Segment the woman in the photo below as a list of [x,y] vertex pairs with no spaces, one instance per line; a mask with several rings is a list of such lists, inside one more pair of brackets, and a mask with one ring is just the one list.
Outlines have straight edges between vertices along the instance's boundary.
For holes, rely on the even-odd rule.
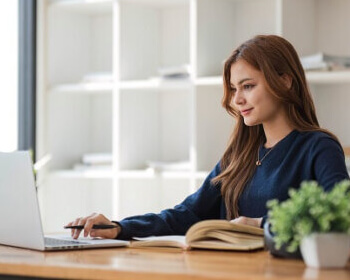
[[[326,190],[330,190],[335,183],[348,178],[343,151],[336,137],[329,132],[319,127],[314,106],[306,81],[305,75],[297,54],[292,45],[283,38],[273,35],[259,35],[239,46],[226,61],[224,68],[224,89],[223,106],[237,121],[229,144],[221,160],[214,168],[198,191],[186,198],[183,202],[172,209],[167,209],[158,214],[149,214],[130,217],[118,222],[112,222],[100,213],[75,220],[67,225],[84,225],[84,236],[125,239],[130,239],[134,236],[167,235],[184,235],[191,225],[203,219],[227,219],[237,223],[247,224],[262,228],[267,215],[266,202],[271,199],[284,200],[288,198],[288,188],[298,188],[303,180],[317,180]],[[92,229],[92,224],[118,224],[117,228],[100,230]],[[72,230],[73,239],[79,237],[81,230]]]

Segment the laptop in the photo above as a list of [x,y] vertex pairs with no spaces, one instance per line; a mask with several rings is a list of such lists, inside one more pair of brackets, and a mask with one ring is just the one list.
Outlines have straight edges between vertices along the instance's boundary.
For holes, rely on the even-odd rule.
[[0,218],[1,222],[0,231],[0,244],[43,251],[62,250],[87,248],[118,247],[128,246],[130,242],[121,240],[107,239],[94,239],[86,238],[75,240],[71,238],[69,230],[66,236],[44,236],[37,196],[34,178],[32,161],[28,151],[17,151],[9,153],[0,153]]

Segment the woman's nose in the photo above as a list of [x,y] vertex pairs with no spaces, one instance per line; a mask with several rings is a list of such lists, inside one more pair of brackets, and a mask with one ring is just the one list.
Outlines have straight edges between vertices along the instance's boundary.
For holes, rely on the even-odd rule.
[[240,105],[244,104],[245,100],[243,95],[242,95],[241,91],[237,90],[234,96],[233,101],[235,105]]

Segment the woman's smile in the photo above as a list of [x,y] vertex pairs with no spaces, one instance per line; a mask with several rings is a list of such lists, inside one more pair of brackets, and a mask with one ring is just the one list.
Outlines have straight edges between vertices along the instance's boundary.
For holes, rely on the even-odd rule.
[[254,108],[247,108],[249,109],[240,110],[241,115],[244,116],[249,115],[253,109]]

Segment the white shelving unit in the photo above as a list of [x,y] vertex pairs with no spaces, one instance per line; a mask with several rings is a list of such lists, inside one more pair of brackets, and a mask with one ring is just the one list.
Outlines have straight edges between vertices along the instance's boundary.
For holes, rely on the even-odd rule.
[[[257,34],[279,34],[291,41],[301,56],[321,52],[339,55],[350,55],[350,40],[346,32],[350,26],[350,19],[347,14],[350,4],[345,0],[338,0],[331,4],[324,0],[96,0],[40,0],[38,6],[38,66],[38,118],[37,153],[39,158],[49,154],[53,160],[38,173],[41,180],[39,195],[46,231],[57,231],[66,222],[76,217],[99,211],[116,220],[129,215],[155,211],[174,206],[199,187],[208,173],[221,157],[234,126],[234,122],[221,106],[223,62],[239,44]],[[349,102],[350,72],[308,72],[307,76],[314,95],[320,121],[322,125],[337,134],[344,146],[350,146],[350,133],[347,128],[346,106]],[[109,153],[113,155],[113,168],[108,170],[74,170],[73,166],[87,153]],[[188,78],[162,79],[158,74],[160,68],[181,66],[187,64],[190,71]],[[187,168],[171,171],[158,171],[148,168],[148,162],[162,162],[166,163],[187,162]],[[103,79],[91,80],[94,75]]]
[[51,88],[51,93],[49,94],[57,94],[61,95],[66,94],[96,94],[101,95],[101,93],[112,94],[113,89],[114,85],[113,83],[98,83],[94,82],[96,83],[86,83],[68,84],[64,84],[56,86]]

